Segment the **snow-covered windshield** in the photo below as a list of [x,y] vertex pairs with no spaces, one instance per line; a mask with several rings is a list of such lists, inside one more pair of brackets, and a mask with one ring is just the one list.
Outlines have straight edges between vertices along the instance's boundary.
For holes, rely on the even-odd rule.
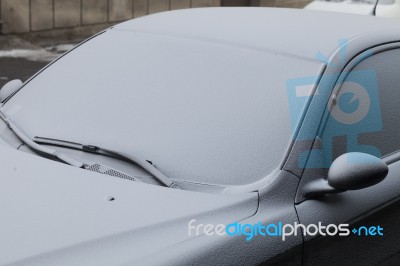
[[289,97],[287,85],[289,80],[296,78],[317,78],[322,64],[288,56],[212,42],[112,29],[80,46],[56,62],[33,79],[5,104],[6,113],[31,137],[39,136],[109,147],[117,151],[130,152],[152,160],[163,173],[173,178],[199,182],[226,184],[245,184],[256,181],[278,168],[286,152],[292,136],[291,120],[301,115],[302,107],[290,112],[289,104],[296,100]]

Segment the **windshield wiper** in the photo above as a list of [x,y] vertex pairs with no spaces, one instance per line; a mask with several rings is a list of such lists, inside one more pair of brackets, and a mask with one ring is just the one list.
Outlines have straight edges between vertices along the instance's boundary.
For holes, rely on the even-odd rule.
[[152,175],[158,181],[165,186],[173,188],[180,188],[171,179],[166,176],[153,165],[151,161],[147,161],[135,156],[91,145],[85,145],[77,143],[53,139],[36,137],[33,140],[25,133],[9,118],[0,110],[0,117],[23,143],[37,153],[42,154],[55,159],[72,166],[80,168],[87,169],[87,165],[63,153],[56,150],[41,146],[38,143],[58,146],[76,149],[92,153],[106,155],[134,163]]
[[47,156],[52,157],[60,161],[75,167],[82,168],[84,168],[85,164],[71,157],[56,150],[50,149],[39,145],[30,139],[26,133],[25,133],[9,118],[0,110],[0,116],[8,126],[22,142],[23,143],[36,152]]
[[35,143],[58,146],[62,147],[75,149],[91,153],[104,155],[131,162],[139,166],[147,172],[151,174],[156,180],[167,187],[176,188],[180,187],[176,184],[168,177],[155,167],[153,163],[133,155],[115,151],[105,148],[97,146],[84,144],[73,142],[55,139],[40,137],[34,137],[33,142]]

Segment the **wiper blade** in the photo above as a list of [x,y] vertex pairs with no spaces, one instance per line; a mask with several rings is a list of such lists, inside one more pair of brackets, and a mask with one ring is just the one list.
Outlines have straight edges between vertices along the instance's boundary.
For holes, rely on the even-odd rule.
[[71,157],[56,150],[50,149],[39,145],[30,139],[27,134],[22,131],[11,119],[6,116],[0,111],[0,116],[8,126],[23,143],[36,152],[42,154],[52,157],[60,161],[75,167],[82,168],[84,168],[84,164],[81,162]]
[[68,155],[53,149],[41,146],[38,143],[77,149],[82,151],[110,156],[132,162],[139,166],[150,174],[162,184],[168,187],[175,188],[180,188],[175,183],[160,171],[149,161],[144,160],[135,156],[91,145],[85,145],[77,143],[60,140],[46,138],[36,137],[32,141],[26,133],[0,110],[0,117],[21,141],[35,152],[48,156],[75,167],[87,169],[87,165],[73,158]]
[[73,142],[55,139],[40,137],[35,136],[32,140],[36,143],[51,145],[75,149],[91,153],[104,155],[113,157],[127,161],[131,162],[139,166],[144,170],[152,175],[156,180],[162,184],[167,187],[176,188],[180,187],[176,184],[168,177],[155,167],[153,163],[150,161],[145,160],[137,156],[130,154],[115,151],[105,148],[93,145],[89,145]]

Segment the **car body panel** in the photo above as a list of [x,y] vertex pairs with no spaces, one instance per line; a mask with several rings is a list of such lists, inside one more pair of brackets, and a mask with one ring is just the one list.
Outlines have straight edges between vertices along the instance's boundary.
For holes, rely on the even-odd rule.
[[[266,262],[286,263],[286,265],[301,265],[302,235],[290,236],[283,242],[280,237],[256,237],[247,242],[242,236],[208,236],[204,234],[183,239],[188,233],[188,220],[174,220],[173,222],[162,225],[154,225],[132,232],[125,232],[68,247],[20,261],[17,265],[105,265],[203,265],[207,264],[230,265],[257,265]],[[241,220],[240,223],[276,223],[280,221],[284,223],[298,222],[296,212],[293,204],[294,196],[299,181],[297,177],[283,170],[271,183],[270,185],[261,191],[263,200],[259,202],[259,206],[255,214],[246,219]],[[218,210],[209,216],[195,215],[196,223],[210,223],[215,225],[221,222],[227,224],[229,219],[234,218],[238,209],[225,210]],[[251,209],[250,205],[236,206]],[[231,217],[228,219],[222,218],[221,211],[225,217]]]
[[[336,51],[339,39],[350,40],[360,35],[389,29],[395,27],[391,20],[369,16],[357,16],[353,14],[345,14],[329,12],[321,12],[310,10],[301,10],[281,8],[258,8],[203,8],[160,13],[160,14],[147,16],[139,19],[122,23],[113,28],[117,30],[148,33],[172,36],[179,38],[189,38],[200,41],[207,41],[250,48],[258,50],[269,51],[305,58],[312,60],[317,60],[316,55],[320,52],[326,55],[330,55]],[[208,19],[203,19],[205,15]]]
[[[254,215],[258,206],[258,194],[226,195],[194,192],[165,188],[117,178],[67,166],[5,147],[0,146],[0,160],[2,164],[2,170],[0,190],[2,216],[0,224],[0,248],[1,252],[0,264],[14,263],[34,257],[50,256],[52,252],[68,253],[71,248],[81,245],[86,245],[107,242],[129,241],[133,255],[138,257],[189,239],[187,228],[187,222],[195,217],[200,222],[226,223],[244,219]],[[144,244],[151,239],[159,239],[152,243]],[[110,255],[110,261],[116,257]],[[109,202],[109,197],[116,198]]]
[[[327,169],[315,169],[311,167],[305,169],[301,178],[296,203],[296,208],[300,222],[306,225],[319,223],[325,224],[338,224],[342,223],[349,224],[354,228],[362,226],[381,226],[384,231],[383,236],[375,237],[358,236],[353,231],[349,237],[305,237],[304,254],[304,263],[317,265],[324,264],[352,264],[356,263],[367,264],[374,264],[393,263],[399,260],[400,249],[398,244],[399,234],[398,218],[400,213],[398,208],[400,200],[400,165],[398,159],[399,153],[395,152],[382,158],[389,168],[389,173],[383,181],[371,187],[359,190],[340,193],[326,196],[322,198],[305,199],[302,194],[309,183],[327,175]],[[398,88],[398,79],[390,79],[390,75],[395,75],[398,70],[398,59],[400,52],[400,42],[391,43],[371,48],[368,55],[360,55],[352,59],[346,66],[342,73],[342,77],[338,79],[333,94],[337,93],[341,88],[345,78],[357,67],[362,64],[364,69],[373,69],[376,73],[378,95],[378,99],[373,98],[372,101],[382,101],[381,97],[381,91]],[[387,112],[391,110],[397,110],[398,99],[393,98],[393,105],[387,110],[382,108],[382,102],[380,112]],[[392,121],[386,121],[385,130],[390,129],[390,123],[398,119],[398,114],[392,113]],[[361,149],[371,143],[364,138],[359,143]],[[326,115],[324,121],[320,126],[320,137],[325,129]],[[323,144],[320,140],[315,143],[313,149],[318,150]],[[335,258],[327,256],[327,253],[341,253],[341,256]],[[393,58],[395,63],[386,67],[389,58]],[[375,57],[382,56],[380,61],[368,61]],[[394,138],[389,144],[395,147],[397,142]],[[318,155],[311,157],[310,161],[316,161]]]
[[[130,264],[147,265],[186,265],[190,264],[195,265],[261,265],[265,264],[272,265],[301,265],[302,261],[303,236],[300,234],[287,237],[284,242],[280,236],[256,236],[247,242],[243,235],[239,236],[208,236],[204,235],[168,248],[152,256],[145,257]],[[299,178],[288,172],[284,171],[280,171],[278,175],[269,184],[259,191],[260,198],[258,211],[255,215],[241,221],[241,225],[248,224],[255,224],[259,223],[266,224],[277,224],[280,222],[290,224],[295,222],[299,222],[293,202],[294,198],[294,194],[299,184]]]

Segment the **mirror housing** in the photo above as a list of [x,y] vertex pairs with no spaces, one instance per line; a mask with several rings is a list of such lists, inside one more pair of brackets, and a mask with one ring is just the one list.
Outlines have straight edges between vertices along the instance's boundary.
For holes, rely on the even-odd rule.
[[382,181],[388,174],[388,165],[380,159],[374,156],[368,154],[356,152],[350,152],[352,153],[347,153],[340,156],[333,162],[329,170],[327,180],[321,179],[311,182],[304,188],[304,198],[310,198],[319,197],[328,194],[340,193],[349,190],[358,190],[372,186]]
[[0,102],[4,101],[5,99],[19,89],[23,84],[24,83],[20,80],[16,79],[17,80],[12,80],[5,84],[0,90]]
[[328,173],[328,184],[333,188],[345,191],[348,190],[357,190],[372,186],[382,181],[388,175],[388,166],[380,159],[374,156],[368,154],[356,152],[352,152],[339,156],[332,164]]

